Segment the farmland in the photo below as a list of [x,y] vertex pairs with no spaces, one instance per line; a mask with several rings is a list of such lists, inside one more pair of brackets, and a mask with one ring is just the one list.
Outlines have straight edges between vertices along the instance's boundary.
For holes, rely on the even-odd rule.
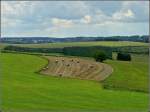
[[[61,48],[66,47],[81,46],[79,47],[88,46],[108,46],[112,47],[127,46],[144,46],[148,47],[148,43],[136,42],[132,42],[124,41],[126,42],[117,41],[119,42],[109,41],[102,41],[100,42],[71,42],[53,43],[37,44],[14,44],[11,45],[18,46],[24,47],[39,48]],[[0,47],[3,47],[11,44],[1,44]]]
[[130,62],[123,61],[119,61],[109,60],[105,62],[110,65],[114,68],[114,71],[111,76],[106,79],[103,84],[105,88],[114,89],[125,90],[123,89],[130,90],[141,91],[148,92],[148,63],[149,65],[148,59],[148,55],[138,55],[132,54],[132,61]]
[[1,23],[0,52],[0,112],[150,112],[150,101],[149,91],[150,80],[149,67],[150,61],[149,57],[150,53],[149,22],[149,1],[145,0],[122,1],[100,0],[89,1],[89,0],[66,1],[60,0],[56,1],[47,0],[43,1],[37,0],[36,2],[28,0],[21,1],[13,0],[2,0],[1,5],[2,20]]
[[98,82],[85,80],[73,79],[64,78],[41,75],[35,72],[44,67],[47,63],[47,61],[39,57],[29,55],[21,54],[1,53],[0,60],[2,60],[3,69],[2,73],[4,73],[2,83],[3,94],[2,98],[3,98],[2,108],[7,111],[12,110],[16,111],[19,110],[29,110],[38,111],[42,110],[41,112],[48,110],[54,111],[64,111],[68,110],[73,111],[79,111],[79,112],[88,110],[92,112],[95,111],[104,111],[108,112],[115,111],[127,111],[146,112],[148,107],[148,93],[142,93],[130,91],[125,91],[107,90],[103,89],[102,85]]
[[107,57],[111,58],[112,56],[112,52],[124,52],[129,53],[144,54],[148,54],[149,50],[148,47],[148,43],[132,42],[116,42],[108,41],[110,42],[103,41],[101,42],[80,42],[62,43],[58,43],[40,44],[2,44],[0,47],[5,50],[8,51],[26,52],[33,53],[44,53],[48,54],[53,53],[53,54],[58,53],[64,55],[78,56],[87,57],[93,57],[94,54],[100,50],[106,53],[107,55]]
[[91,80],[101,81],[108,77],[113,72],[113,68],[110,66],[106,64],[102,63],[95,62],[90,60],[80,59],[82,58],[76,58],[58,57],[47,56],[43,58],[49,59],[48,60],[49,64],[41,70],[42,75],[43,74],[55,76],[66,77],[75,78]]
[[[77,56],[61,54],[62,53],[40,53],[12,51],[11,53],[1,53],[0,57],[2,68],[2,83],[1,87],[3,91],[2,101],[2,107],[5,112],[31,112],[35,111],[38,112],[48,112],[53,111],[64,112],[68,111],[75,112],[83,112],[87,111],[94,112],[111,112],[115,111],[120,112],[120,111],[127,112],[147,112],[148,106],[148,54],[142,54],[143,48],[138,49],[138,47],[144,47],[148,48],[148,44],[144,43],[134,42],[89,42],[81,43],[83,42],[75,43],[53,43],[53,47],[51,44],[31,44],[33,45],[25,44],[17,44],[17,46],[40,48],[50,47],[54,48],[67,46],[68,47],[72,45],[74,48],[69,48],[70,52],[74,49],[76,51],[76,47],[74,46],[79,46],[79,50],[80,52],[76,52],[77,54],[81,52],[80,46],[84,48],[85,46],[89,46],[90,52],[94,52],[92,45],[115,47],[113,46],[119,47],[130,46],[129,49],[124,49],[126,52],[130,51],[133,46],[137,46],[137,48],[131,50],[137,54],[131,54],[132,58],[132,61],[120,61],[116,60],[116,53],[113,53],[113,58],[107,60],[102,63],[96,63],[91,57]],[[103,63],[105,64],[112,67],[113,71],[112,73],[110,72],[105,80],[101,80],[101,72],[96,73],[95,71],[101,71]],[[0,48],[3,48],[9,44],[2,44]],[[95,80],[94,73],[100,77]],[[94,65],[94,70],[91,70],[90,65]],[[80,72],[82,67],[86,71]],[[54,62],[58,59],[58,65]],[[48,66],[48,69],[44,69],[44,68]],[[70,60],[74,60],[71,63]],[[69,64],[69,67],[65,66]],[[64,62],[61,61],[64,59]]]

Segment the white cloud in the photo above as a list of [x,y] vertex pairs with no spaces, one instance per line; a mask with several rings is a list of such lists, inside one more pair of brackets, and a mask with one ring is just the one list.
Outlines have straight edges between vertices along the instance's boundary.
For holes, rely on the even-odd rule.
[[91,23],[92,19],[90,15],[86,15],[81,19],[81,23],[83,23],[87,24]]
[[133,11],[131,12],[133,12],[135,17],[133,21],[134,22],[148,22],[149,20],[149,1],[124,1],[122,4],[122,9],[120,10],[128,10],[129,9]]
[[1,13],[2,11],[2,16],[6,17],[10,17],[10,16],[14,18],[17,18],[23,16],[30,15],[32,12],[33,2],[25,1],[13,1],[5,2],[7,1],[2,1],[1,6],[1,11],[2,9]]
[[74,24],[72,20],[61,19],[57,18],[53,18],[52,17],[51,22],[55,27],[68,27],[66,28],[73,26]]
[[131,20],[134,18],[134,13],[129,9],[127,10],[122,10],[113,14],[112,17],[114,21],[118,20],[122,21],[126,21]]
[[102,10],[97,10],[95,14],[94,16],[93,14],[93,23],[96,24],[102,24],[106,22],[111,21],[111,16],[106,15]]
[[[108,32],[107,30],[114,27],[115,24],[119,24],[118,26],[119,28],[123,28],[124,24],[121,23],[125,23],[148,22],[149,15],[148,2],[140,1],[142,2],[136,1],[132,2],[132,1],[119,2],[119,3],[114,1],[112,5],[112,2],[105,2],[105,6],[104,4],[103,6],[104,2],[99,1],[95,2],[83,1],[47,1],[43,2],[39,1],[33,2],[35,1],[2,1],[1,5],[1,9],[2,15],[1,14],[2,21],[1,28],[4,29],[6,34],[10,32],[13,32],[17,34],[23,32],[28,32],[28,34],[32,34],[32,32],[39,34],[52,34],[50,33],[59,34],[61,31],[61,34],[66,33],[66,34],[70,32],[70,29],[78,34],[83,30],[82,28],[88,29],[91,28],[89,32],[94,32],[96,28],[98,32],[98,28],[103,31]],[[116,5],[120,4],[120,6],[119,7]],[[106,3],[110,5],[106,6]],[[105,13],[108,12],[110,13]]]
[[129,17],[133,18],[134,16],[133,12],[131,10],[127,10],[127,12],[123,14],[127,17]]

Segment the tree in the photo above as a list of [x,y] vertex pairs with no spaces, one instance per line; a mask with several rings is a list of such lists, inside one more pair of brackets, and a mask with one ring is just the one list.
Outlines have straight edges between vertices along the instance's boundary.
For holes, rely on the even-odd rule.
[[117,60],[127,61],[131,61],[131,55],[126,53],[118,53],[117,56]]
[[102,62],[107,59],[107,57],[105,53],[103,52],[97,52],[94,57],[96,61],[101,62]]

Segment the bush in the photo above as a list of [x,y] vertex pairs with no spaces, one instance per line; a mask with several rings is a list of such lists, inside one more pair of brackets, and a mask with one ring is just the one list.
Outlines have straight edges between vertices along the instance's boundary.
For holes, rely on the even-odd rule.
[[118,53],[117,56],[117,60],[127,61],[131,61],[131,55],[126,53]]
[[32,52],[37,53],[63,53],[63,49],[61,48],[30,48],[26,47],[14,46],[7,46],[3,49],[6,50],[12,51],[23,52],[31,52],[34,53]]
[[89,57],[93,57],[96,53],[100,51],[104,52],[107,58],[112,59],[112,48],[108,47],[98,46],[82,47],[72,47],[56,48],[31,48],[27,47],[13,46],[7,46],[3,49],[5,50],[14,51],[21,52],[25,52],[40,53],[63,53],[65,55],[76,56]]
[[107,57],[105,53],[103,52],[97,52],[94,57],[96,61],[101,62],[102,62],[107,59]]
[[78,56],[87,57],[94,57],[96,53],[100,51],[105,53],[106,57],[110,59],[112,59],[112,48],[108,47],[98,46],[89,46],[91,47],[88,46],[84,47],[86,46],[82,47],[84,46],[80,47],[79,46],[77,47],[64,47],[63,50],[64,55]]

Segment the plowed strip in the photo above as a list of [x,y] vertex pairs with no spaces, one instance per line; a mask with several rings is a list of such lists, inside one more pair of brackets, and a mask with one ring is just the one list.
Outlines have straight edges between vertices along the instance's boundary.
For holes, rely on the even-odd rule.
[[104,63],[100,63],[89,60],[77,58],[59,57],[49,56],[45,56],[49,61],[48,68],[46,69],[42,69],[41,72],[43,74],[55,76],[68,77],[78,78],[81,79],[94,80],[99,81],[103,80],[109,76],[113,71],[112,67]]

